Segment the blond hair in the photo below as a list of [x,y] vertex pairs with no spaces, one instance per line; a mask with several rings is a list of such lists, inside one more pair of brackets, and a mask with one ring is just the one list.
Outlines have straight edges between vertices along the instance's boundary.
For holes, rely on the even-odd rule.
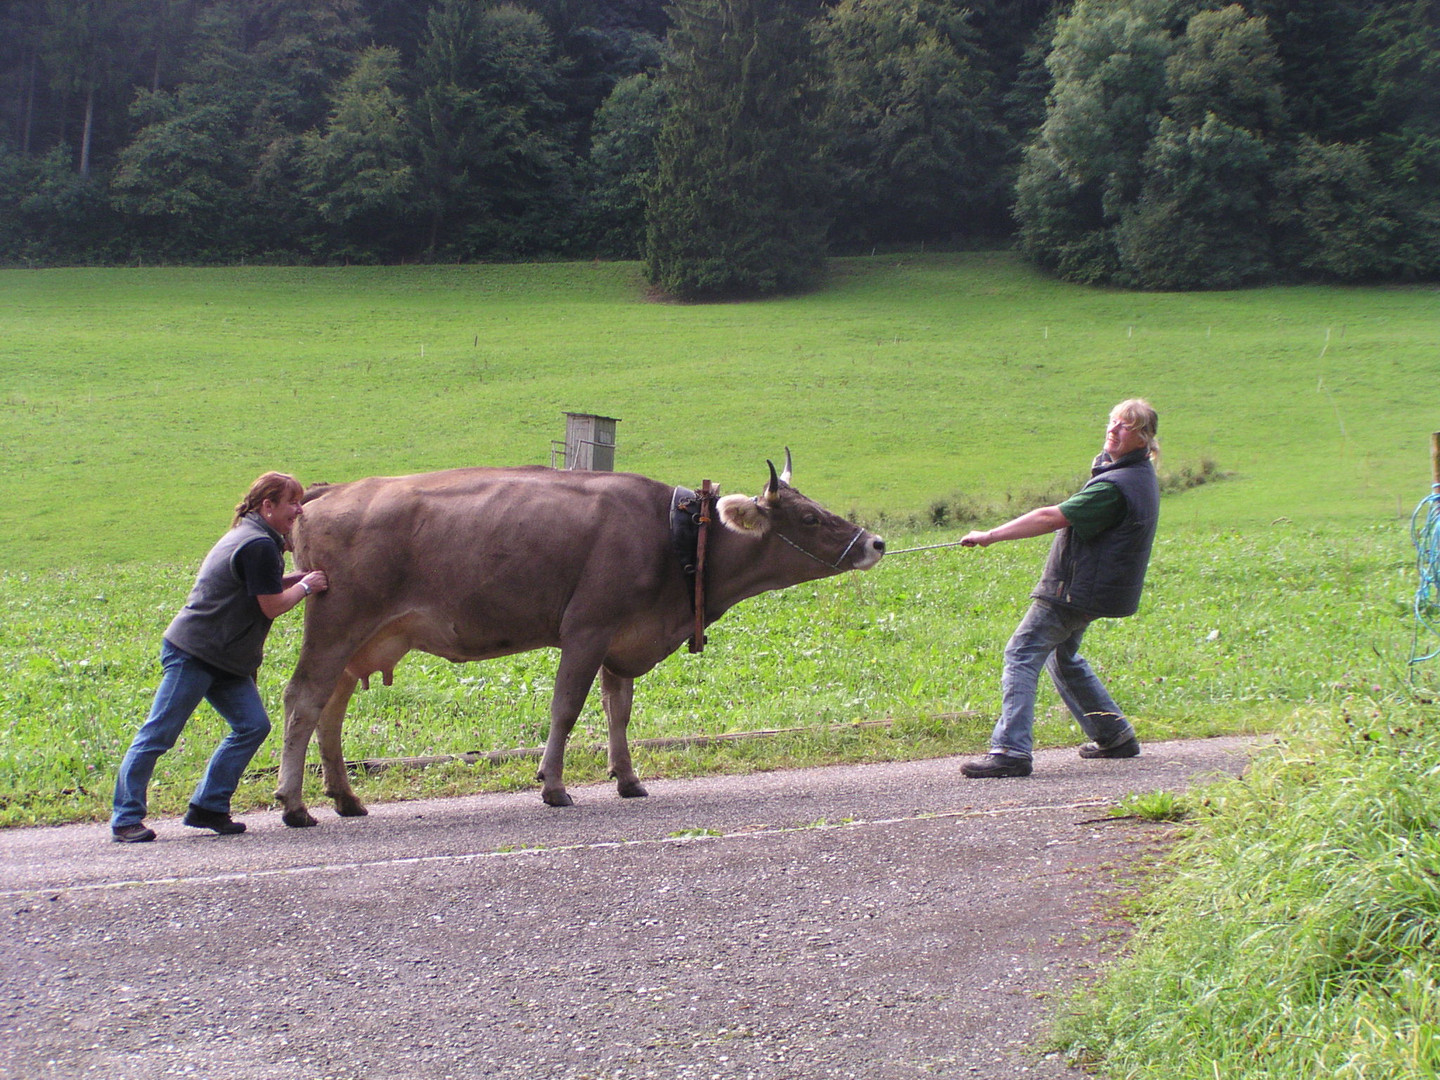
[[1110,414],[1111,418],[1118,418],[1144,439],[1149,457],[1153,459],[1159,456],[1160,446],[1157,434],[1158,426],[1158,415],[1149,402],[1141,398],[1132,398],[1121,402],[1112,409]]

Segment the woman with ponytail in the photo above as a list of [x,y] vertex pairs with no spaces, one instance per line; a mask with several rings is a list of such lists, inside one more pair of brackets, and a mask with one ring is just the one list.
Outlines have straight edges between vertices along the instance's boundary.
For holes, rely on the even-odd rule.
[[245,825],[230,818],[230,801],[242,774],[271,728],[255,679],[272,621],[313,594],[323,593],[329,585],[324,571],[285,573],[283,555],[291,529],[301,514],[304,488],[293,476],[271,471],[258,478],[235,509],[233,525],[205,557],[186,604],[164,632],[161,649],[162,679],[149,714],[122,761],[117,780],[111,821],[112,839],[125,844],[154,841],[156,833],[145,825],[147,788],[158,758],[174,745],[201,700],[208,701],[232,728],[211,758],[183,819],[185,824],[223,834],[243,833]]

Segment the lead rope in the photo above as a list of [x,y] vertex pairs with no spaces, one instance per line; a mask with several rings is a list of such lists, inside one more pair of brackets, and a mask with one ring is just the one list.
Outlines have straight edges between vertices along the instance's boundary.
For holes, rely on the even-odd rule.
[[[775,535],[783,541],[802,553],[830,568],[836,570],[840,569],[840,565],[863,533],[863,528],[859,528],[839,558],[833,563],[828,562],[815,555],[777,531]],[[886,558],[893,555],[945,548],[964,546],[961,541],[951,542],[885,551]]]
[[963,546],[963,542],[959,541],[951,542],[908,548],[908,549],[887,550],[885,554],[887,557],[898,554],[954,547]]

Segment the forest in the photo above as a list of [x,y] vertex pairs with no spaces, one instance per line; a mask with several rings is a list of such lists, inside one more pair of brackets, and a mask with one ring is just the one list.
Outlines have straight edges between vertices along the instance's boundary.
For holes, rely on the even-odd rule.
[[816,281],[828,255],[904,246],[1009,244],[1064,280],[1147,289],[1228,288],[1269,281],[1429,281],[1440,271],[1440,0],[1254,0],[1229,4],[1192,0],[232,0],[6,0],[0,8],[0,262],[8,266],[267,263],[327,264],[638,258],[661,291],[692,298],[791,291]]

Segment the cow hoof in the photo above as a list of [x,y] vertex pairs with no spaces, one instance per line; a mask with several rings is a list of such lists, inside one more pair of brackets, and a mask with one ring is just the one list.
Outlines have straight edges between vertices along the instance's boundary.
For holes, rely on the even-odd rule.
[[288,811],[281,816],[283,824],[292,828],[303,828],[316,826],[319,822],[308,811],[303,809]]
[[638,781],[625,782],[617,785],[618,794],[623,798],[639,798],[648,797],[648,792],[644,786]]
[[542,792],[542,798],[545,803],[553,807],[567,807],[573,805],[573,800],[566,791],[562,790],[558,791],[548,792]]
[[335,806],[337,814],[342,817],[359,817],[368,816],[368,810],[356,797],[349,797],[335,798]]

